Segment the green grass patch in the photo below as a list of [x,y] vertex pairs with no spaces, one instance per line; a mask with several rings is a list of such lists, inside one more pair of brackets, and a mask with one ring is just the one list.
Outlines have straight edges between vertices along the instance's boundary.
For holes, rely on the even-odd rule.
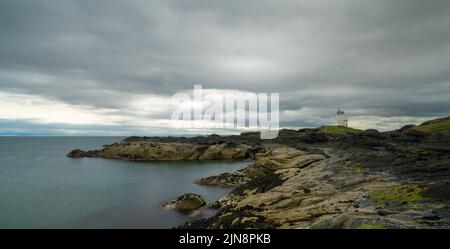
[[320,133],[321,132],[329,134],[337,134],[354,133],[358,133],[363,131],[361,130],[349,127],[341,126],[324,126],[319,129]]
[[434,133],[450,133],[450,119],[446,120],[444,120],[437,122],[424,125],[416,126],[411,129],[413,129],[425,132]]
[[365,224],[364,224],[357,227],[355,228],[358,229],[385,229],[385,224],[381,222],[373,222]]
[[383,189],[374,191],[370,194],[370,198],[377,203],[384,203],[392,201],[399,202],[399,203],[406,202],[418,202],[428,200],[422,195],[423,189],[419,185],[413,184],[402,184]]

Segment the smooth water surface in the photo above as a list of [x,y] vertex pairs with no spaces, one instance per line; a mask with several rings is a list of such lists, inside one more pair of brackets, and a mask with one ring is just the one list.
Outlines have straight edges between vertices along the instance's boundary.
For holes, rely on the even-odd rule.
[[245,166],[248,162],[240,161],[138,162],[92,158],[73,159],[65,156],[71,150],[77,148],[85,150],[99,149],[102,145],[122,140],[120,137],[0,137],[0,228],[170,228],[191,219],[212,215],[215,211],[207,210],[195,216],[161,208],[163,203],[180,195],[189,192],[197,193],[203,196],[208,203],[226,194],[231,189],[196,185],[192,182],[196,179],[225,172],[232,172]]

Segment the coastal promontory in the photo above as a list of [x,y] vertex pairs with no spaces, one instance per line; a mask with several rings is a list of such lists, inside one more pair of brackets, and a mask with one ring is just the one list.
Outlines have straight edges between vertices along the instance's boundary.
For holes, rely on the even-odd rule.
[[[227,136],[210,135],[187,138],[183,137],[131,137],[94,151],[73,150],[68,157],[98,157],[139,161],[249,159],[248,165],[242,169],[196,180],[197,184],[232,187],[231,193],[205,206],[219,208],[217,214],[211,217],[182,224],[178,228],[397,228],[448,228],[450,223],[450,140],[449,117],[426,122],[418,126],[410,125],[394,131],[360,130],[336,126],[321,127],[316,129],[280,130],[278,138],[271,140],[260,140],[257,132],[243,133],[239,135]],[[195,195],[189,194],[187,199]]]

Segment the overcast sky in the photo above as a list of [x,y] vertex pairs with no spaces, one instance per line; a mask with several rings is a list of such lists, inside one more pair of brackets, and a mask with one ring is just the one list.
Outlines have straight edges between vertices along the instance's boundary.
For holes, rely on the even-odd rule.
[[283,127],[313,127],[334,123],[336,108],[342,107],[349,116],[349,126],[360,128],[394,129],[409,123],[418,123],[431,118],[450,115],[450,1],[446,0],[368,0],[250,1],[212,0],[204,1],[72,0],[0,0],[0,135],[46,135],[142,135],[181,134],[193,132],[168,126],[173,107],[169,102],[174,93],[193,90],[193,84],[202,84],[203,88],[226,92],[230,90],[280,93],[280,120]]

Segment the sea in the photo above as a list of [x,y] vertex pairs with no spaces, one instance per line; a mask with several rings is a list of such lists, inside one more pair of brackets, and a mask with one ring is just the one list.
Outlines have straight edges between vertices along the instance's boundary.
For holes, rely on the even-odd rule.
[[188,213],[163,208],[164,203],[181,195],[190,192],[202,195],[207,202],[213,201],[227,194],[232,189],[212,186],[202,186],[194,183],[194,180],[204,177],[237,170],[243,168],[249,161],[222,160],[205,161],[141,162],[96,158],[84,158],[78,159],[65,157],[67,153],[74,149],[90,150],[99,149],[103,145],[120,141],[124,137],[29,137],[0,137],[0,228],[161,228],[171,228],[188,221],[214,215],[217,210],[209,209]]

